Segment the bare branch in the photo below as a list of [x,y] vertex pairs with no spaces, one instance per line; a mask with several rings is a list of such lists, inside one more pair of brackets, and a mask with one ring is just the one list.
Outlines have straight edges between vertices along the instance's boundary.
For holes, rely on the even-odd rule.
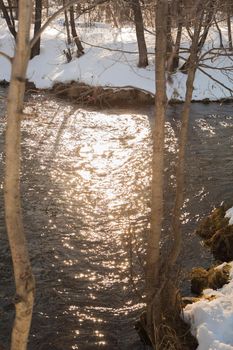
[[201,66],[196,67],[204,74],[210,78],[212,80],[221,86],[225,89],[229,91],[231,93],[231,97],[233,94],[233,90],[231,89],[221,82],[213,77],[204,70],[199,67]]
[[[138,52],[139,51],[128,51],[120,49],[115,49],[103,46],[93,44],[86,42],[82,40],[81,41],[81,42],[89,46],[102,49],[109,51],[118,52],[128,54],[136,54],[137,56]],[[153,55],[156,53],[154,52],[149,52],[148,55]]]
[[9,60],[12,65],[13,58],[7,54],[1,51],[0,50],[0,55],[4,57],[8,60]]
[[[79,0],[72,0],[70,1],[58,10],[45,22],[37,33],[30,42],[30,47],[32,48],[39,38],[43,32],[54,19],[61,13],[66,9],[72,5],[79,2]],[[89,11],[97,6],[109,1],[110,0],[96,0],[95,3],[84,9],[80,15],[88,11]]]

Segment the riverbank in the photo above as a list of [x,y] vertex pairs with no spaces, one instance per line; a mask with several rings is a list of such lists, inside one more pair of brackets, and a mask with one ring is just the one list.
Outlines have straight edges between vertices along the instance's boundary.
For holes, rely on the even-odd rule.
[[[194,298],[194,302],[184,308],[183,313],[185,321],[190,324],[192,333],[196,338],[199,345],[197,350],[207,350],[211,349],[220,350],[233,350],[232,323],[233,319],[233,268],[232,255],[221,254],[226,247],[232,252],[233,207],[227,210],[223,205],[213,211],[200,225],[196,233],[202,237],[206,246],[210,248],[218,262],[222,261],[222,264],[207,270],[202,268],[193,269],[192,274],[191,288],[193,293],[197,294],[199,298]],[[218,241],[218,249],[213,250],[214,239]]]
[[[79,58],[74,56],[68,64],[64,51],[67,47],[63,16],[51,24],[42,35],[41,54],[30,60],[27,75],[28,81],[32,83],[39,89],[52,89],[58,84],[68,84],[73,81],[80,84],[107,89],[125,89],[129,91],[128,87],[153,95],[155,94],[155,78],[154,35],[146,33],[146,38],[149,57],[149,66],[143,69],[137,67],[138,56],[135,31],[132,27],[114,28],[107,24],[94,22],[89,27],[82,21],[76,22],[78,33],[83,43],[85,54]],[[229,67],[231,67],[231,56],[224,49],[220,52],[218,33],[215,28],[211,28],[207,42],[203,50],[203,60],[201,68],[197,70],[196,77],[194,84],[193,101],[202,101],[206,102],[227,100],[232,97],[231,81],[233,74]],[[167,86],[167,92],[168,100],[174,102],[184,101],[187,75],[178,70],[175,74],[168,77]],[[9,32],[4,20],[0,18],[1,51],[13,57],[15,44],[14,40]],[[1,70],[0,75],[0,81],[10,81],[11,63],[0,55]],[[185,30],[182,41],[182,57],[180,61],[180,67],[188,56],[186,50],[190,43]],[[224,46],[227,47],[227,29],[220,22]],[[210,49],[210,57],[206,54]],[[71,46],[71,51],[76,50]]]

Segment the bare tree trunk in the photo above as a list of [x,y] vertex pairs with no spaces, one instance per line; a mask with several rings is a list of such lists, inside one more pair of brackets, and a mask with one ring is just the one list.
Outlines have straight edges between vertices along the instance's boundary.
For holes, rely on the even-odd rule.
[[46,16],[48,19],[49,15],[49,0],[46,0],[46,6],[45,4],[46,8]]
[[[158,288],[159,284],[160,256],[160,246],[159,246],[161,234],[163,217],[164,179],[164,137],[165,119],[167,99],[166,94],[166,80],[165,69],[167,46],[167,30],[165,18],[166,19],[168,7],[167,0],[158,0],[156,10],[156,86],[155,109],[155,123],[153,131],[153,148],[152,171],[152,181],[151,228],[148,236],[147,255],[146,278],[147,304],[147,318],[148,334],[154,344],[155,341],[154,336],[154,326],[158,325],[161,314],[160,315],[158,296],[157,301],[154,297]],[[156,314],[155,311],[155,305],[156,307]],[[155,316],[157,320],[154,320]]]
[[[193,39],[190,51],[190,60],[188,70],[188,75],[186,83],[186,92],[185,101],[182,113],[182,122],[179,137],[179,141],[178,160],[176,174],[176,191],[175,202],[172,217],[172,221],[171,225],[174,238],[174,242],[172,250],[167,262],[168,269],[172,267],[175,263],[179,255],[181,247],[181,212],[183,204],[184,192],[184,185],[185,163],[185,154],[187,138],[189,118],[191,99],[192,101],[193,86],[195,75],[196,70],[198,62],[199,44],[199,40],[202,24],[202,19],[199,23],[198,16],[197,17],[194,32]],[[198,8],[197,11],[198,14]]]
[[221,29],[218,24],[216,17],[215,15],[214,19],[215,25],[218,31],[219,35],[220,48],[223,48],[224,47],[223,42],[222,34]]
[[26,69],[30,55],[30,30],[32,11],[32,1],[28,0],[20,0],[19,7],[19,25],[15,55],[13,62],[12,69],[11,78],[8,96],[7,113],[6,145],[5,148],[6,154],[4,195],[5,201],[5,214],[7,230],[12,256],[16,289],[15,305],[16,309],[15,319],[12,333],[11,350],[26,350],[27,346],[27,341],[30,328],[33,307],[35,287],[34,278],[31,269],[23,226],[20,195],[20,157],[21,149],[20,144],[21,140],[20,123],[22,114],[25,86]]
[[231,26],[231,9],[229,0],[228,0],[227,13],[227,20],[228,36],[228,40],[229,50],[232,51],[233,49],[232,37]]
[[168,2],[168,6],[167,23],[167,57],[168,59],[171,55],[173,50],[173,44],[172,35],[171,31],[172,31],[171,27],[172,23],[171,12],[171,6],[170,2]]
[[83,55],[84,53],[84,49],[80,40],[77,34],[76,27],[75,28],[74,11],[74,7],[72,6],[70,6],[70,19],[71,33],[77,47],[77,57],[79,57]]
[[18,20],[19,14],[19,0],[15,0],[15,8],[16,6],[15,11],[15,19]]
[[[41,28],[42,14],[42,0],[35,0],[35,15],[34,32],[34,37],[40,29]],[[35,56],[40,54],[40,50],[41,36],[37,41],[32,48],[31,54],[31,58],[35,57]]]
[[[70,33],[69,22],[66,8],[64,11],[65,20],[65,24],[67,36],[67,42],[69,46],[71,43],[71,37]],[[63,8],[66,4],[66,1],[64,0],[63,1]]]
[[[200,38],[198,45],[198,53],[200,53],[204,45],[208,35],[209,30],[215,17],[215,6],[216,0],[211,0],[213,1],[209,2],[208,3],[209,6],[207,14],[207,15],[204,16],[204,12],[207,11],[207,9],[203,8],[203,3],[202,6],[202,14],[200,14],[200,16],[195,18],[195,21],[198,21],[197,20],[202,23],[204,23],[204,27],[203,32]],[[188,59],[182,67],[181,70],[182,72],[187,73],[190,62],[190,56]],[[205,18],[204,20],[202,19]],[[198,19],[199,17],[199,21]]]
[[15,40],[17,35],[14,24],[11,20],[9,16],[8,12],[6,8],[3,0],[0,0],[0,8],[2,11],[7,24],[9,29],[11,33],[14,36]]
[[144,33],[143,16],[142,18],[141,6],[139,0],[130,0],[130,2],[134,15],[134,19],[136,31],[137,40],[139,52],[139,58],[138,67],[144,67],[148,66],[148,59],[146,43]]
[[167,65],[167,69],[169,72],[173,72],[178,68],[179,64],[179,53],[182,35],[183,22],[182,11],[182,1],[179,1],[178,6],[178,19],[177,32],[175,44],[173,51],[171,55],[168,59]]
[[112,5],[111,4],[107,4],[106,7],[111,17],[115,27],[118,28],[119,28],[119,25],[117,21],[116,15],[113,10],[112,7]]
[[10,15],[10,18],[13,25],[15,28],[15,25],[13,13],[12,4],[11,0],[9,0],[7,1]]

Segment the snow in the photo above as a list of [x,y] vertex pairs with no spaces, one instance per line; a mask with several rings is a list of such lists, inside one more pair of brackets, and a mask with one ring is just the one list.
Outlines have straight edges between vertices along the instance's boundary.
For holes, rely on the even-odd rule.
[[233,225],[233,207],[229,209],[226,211],[225,217],[229,218],[229,225]]
[[[66,83],[73,80],[93,85],[120,87],[132,86],[143,89],[151,93],[155,93],[155,74],[154,70],[155,60],[154,55],[155,37],[147,32],[146,37],[149,56],[149,66],[144,69],[137,67],[138,55],[134,53],[112,51],[84,44],[86,54],[79,58],[75,58],[68,64],[63,51],[67,48],[65,30],[62,17],[47,28],[42,36],[42,46],[40,55],[32,59],[29,63],[27,74],[28,79],[35,84],[37,88],[51,88],[55,83],[60,82]],[[77,31],[83,41],[92,44],[106,48],[134,52],[138,52],[135,31],[131,27],[113,28],[109,25],[101,23],[95,23],[91,26],[86,26],[84,22],[77,22]],[[211,79],[207,74],[218,80],[226,86],[231,87],[231,82],[232,74],[229,70],[227,77],[224,71],[214,69],[217,67],[232,67],[231,57],[223,56],[217,58],[207,56],[203,62],[210,64],[211,68],[202,68],[206,74],[198,70],[196,76],[193,95],[193,100],[200,100],[208,98],[214,100],[231,97],[231,92]],[[169,99],[174,98],[183,101],[185,93],[186,75],[180,72],[173,75],[167,84],[167,94]],[[4,19],[0,18],[0,50],[10,55],[13,55],[14,49],[14,41],[8,30]],[[11,68],[9,63],[4,57],[0,56],[0,63],[1,67],[0,76],[0,80],[5,80],[9,81]],[[213,49],[218,46],[218,35],[216,29],[212,28],[210,31],[205,50]],[[184,32],[182,46],[184,48],[189,46],[188,37]],[[227,31],[225,27],[222,27],[223,40],[227,43]],[[187,54],[183,53],[182,55],[187,58]]]
[[[223,287],[217,290],[208,289],[204,290],[202,298],[197,302],[186,306],[184,310],[184,320],[191,325],[191,333],[197,338],[199,345],[197,350],[233,350],[233,334],[232,330],[233,324],[233,261],[228,264],[231,266],[229,279],[229,283],[224,285]],[[229,225],[233,225],[233,207],[226,211],[225,217],[229,217]],[[220,268],[227,263],[223,263],[216,268]]]
[[197,338],[199,345],[197,350],[233,350],[233,334],[232,330],[233,324],[233,262],[231,262],[230,278],[230,282],[217,290],[208,289],[204,290],[204,294],[200,301],[194,303],[186,306],[184,310],[184,319],[191,324],[191,330],[193,335]]

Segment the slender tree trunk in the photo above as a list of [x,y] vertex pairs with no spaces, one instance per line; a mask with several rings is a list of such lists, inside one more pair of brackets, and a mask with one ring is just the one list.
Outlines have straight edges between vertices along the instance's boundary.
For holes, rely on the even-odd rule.
[[182,13],[182,1],[179,1],[178,6],[178,19],[177,32],[175,44],[173,51],[171,55],[168,60],[167,65],[167,69],[169,72],[173,72],[178,68],[179,64],[179,53],[182,35],[183,22]]
[[137,40],[139,53],[139,58],[138,67],[144,67],[148,66],[148,59],[146,43],[144,33],[144,29],[143,20],[140,3],[139,0],[130,0],[130,2],[134,15],[134,19],[136,31]]
[[[69,22],[66,8],[64,11],[65,20],[65,24],[67,36],[67,42],[69,46],[71,43],[71,37],[70,33]],[[66,1],[64,0],[63,1],[63,8],[66,4]]]
[[116,15],[113,10],[112,7],[112,5],[111,4],[107,4],[106,6],[109,13],[111,17],[115,27],[118,28],[119,28],[119,25],[117,21]]
[[228,0],[227,13],[227,20],[228,36],[228,40],[229,50],[232,51],[233,49],[232,37],[231,26],[231,9],[229,0]]
[[46,0],[45,4],[46,3],[45,7],[46,5],[46,16],[48,19],[49,15],[49,0]]
[[19,9],[19,0],[15,0],[14,2],[15,6],[15,19],[18,20],[18,19],[19,13],[18,15]]
[[[203,5],[202,4],[203,11],[202,9],[202,14],[200,14],[200,17],[196,17],[196,20],[198,20],[198,22],[204,23],[204,27],[203,32],[199,41],[198,46],[198,53],[200,53],[204,45],[208,35],[209,31],[210,28],[214,19],[215,10],[215,6],[216,0],[212,0],[210,3],[210,7],[208,10],[208,11],[207,15],[204,16],[204,11]],[[182,67],[181,70],[182,71],[185,73],[187,73],[190,62],[190,56],[188,59]],[[206,18],[203,20],[204,17]]]
[[70,19],[71,33],[77,47],[77,57],[79,57],[83,55],[84,53],[84,49],[80,40],[77,34],[76,27],[75,28],[74,11],[74,7],[72,6],[70,6]]
[[215,15],[214,19],[215,25],[218,31],[219,35],[219,40],[220,48],[223,48],[224,47],[223,42],[222,34],[221,29],[218,24],[216,17]]
[[13,62],[12,69],[11,78],[8,96],[7,113],[6,145],[5,148],[6,154],[4,195],[5,201],[5,214],[7,230],[9,240],[13,263],[16,291],[15,303],[16,311],[14,324],[12,333],[11,350],[26,350],[27,346],[27,341],[30,328],[33,307],[35,286],[30,264],[25,236],[23,227],[21,206],[20,193],[20,158],[21,148],[20,144],[21,140],[20,123],[22,114],[25,86],[26,69],[30,55],[30,48],[29,44],[31,19],[32,13],[32,1],[28,0],[20,0],[19,9],[19,25],[15,55]]
[[171,6],[170,2],[168,2],[168,6],[167,23],[167,58],[169,58],[171,56],[173,49],[172,31],[171,27],[172,25],[171,10]]
[[9,10],[11,23],[12,23],[15,28],[14,16],[13,15],[12,4],[11,0],[9,0],[7,1]]
[[[35,0],[35,15],[34,32],[34,37],[40,29],[41,28],[42,14],[42,0]],[[35,56],[40,54],[40,49],[41,37],[39,37],[39,38],[32,48],[31,54],[31,58],[35,57]]]
[[198,62],[199,44],[199,39],[201,30],[202,22],[198,22],[198,15],[197,20],[195,25],[193,39],[190,51],[190,60],[188,70],[188,75],[186,83],[186,89],[185,102],[183,107],[182,116],[182,120],[180,132],[179,137],[179,143],[178,158],[176,174],[176,191],[175,202],[172,217],[172,223],[171,223],[174,240],[173,249],[172,247],[171,253],[167,261],[167,266],[171,268],[175,263],[180,253],[181,245],[181,212],[183,204],[184,194],[184,186],[185,164],[185,154],[187,138],[188,130],[190,108],[192,97],[195,74]]
[[159,308],[160,306],[158,298],[160,297],[154,298],[159,285],[160,255],[160,241],[163,217],[164,179],[164,137],[165,119],[167,99],[166,94],[166,80],[165,69],[167,45],[167,30],[165,18],[166,19],[168,7],[167,0],[158,0],[156,10],[156,86],[155,109],[155,124],[153,130],[153,147],[152,170],[152,187],[151,220],[151,228],[148,236],[147,255],[146,278],[147,304],[147,318],[148,334],[154,344],[155,342],[155,332],[154,327],[158,325],[161,314]]
[[14,24],[11,20],[9,16],[8,12],[6,8],[3,0],[0,0],[0,9],[2,10],[4,18],[5,18],[6,22],[11,33],[14,36],[15,40],[17,35]]

